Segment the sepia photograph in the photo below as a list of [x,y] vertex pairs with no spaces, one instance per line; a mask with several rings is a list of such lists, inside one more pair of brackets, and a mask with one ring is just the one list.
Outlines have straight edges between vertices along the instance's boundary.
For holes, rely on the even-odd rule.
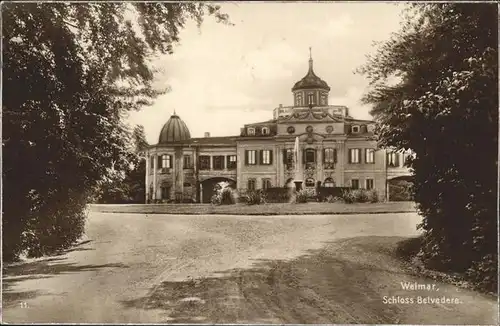
[[498,214],[499,13],[497,2],[446,2],[310,1],[302,2],[88,1],[7,1],[1,4],[1,121],[1,324],[316,324],[499,325],[499,223]]

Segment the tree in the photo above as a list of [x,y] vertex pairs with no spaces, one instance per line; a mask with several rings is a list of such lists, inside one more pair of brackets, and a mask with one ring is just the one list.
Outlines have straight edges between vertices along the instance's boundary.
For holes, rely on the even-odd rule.
[[103,3],[9,3],[2,6],[3,78],[3,180],[4,184],[3,227],[3,260],[16,259],[23,251],[32,256],[39,256],[70,245],[79,238],[84,230],[85,207],[98,181],[108,174],[112,165],[118,170],[130,164],[127,146],[130,130],[123,121],[124,114],[149,103],[165,91],[153,87],[155,67],[150,63],[155,54],[170,54],[179,40],[179,32],[191,18],[200,25],[207,14],[224,23],[228,23],[228,17],[217,6],[201,3]]
[[[379,123],[380,145],[412,150],[416,155],[409,161],[415,176],[415,200],[424,219],[419,227],[424,231],[423,242],[420,255],[429,267],[466,273],[469,278],[484,288],[496,291],[497,283],[497,233],[496,204],[497,193],[498,103],[498,13],[496,4],[478,4],[441,3],[437,4],[413,4],[406,12],[403,28],[388,41],[379,45],[378,50],[359,71],[369,77],[371,88],[364,98],[364,102],[373,104],[372,114]],[[395,77],[399,82],[395,84],[389,81]]]
[[143,125],[136,125],[132,131],[126,155],[126,160],[129,164],[123,165],[119,171],[114,165],[107,174],[98,182],[94,200],[100,203],[144,203],[145,199],[145,185],[146,159],[143,151],[148,145],[145,134]]

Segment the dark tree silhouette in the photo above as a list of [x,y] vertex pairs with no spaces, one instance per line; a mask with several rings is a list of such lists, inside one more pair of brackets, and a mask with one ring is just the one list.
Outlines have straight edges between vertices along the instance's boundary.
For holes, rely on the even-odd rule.
[[84,229],[85,206],[99,180],[108,175],[111,165],[120,171],[130,164],[128,143],[131,138],[131,130],[122,119],[127,111],[140,109],[165,91],[153,88],[154,69],[149,61],[154,55],[172,53],[173,47],[179,40],[179,32],[191,18],[201,24],[204,17],[209,15],[226,24],[229,18],[220,12],[217,6],[201,3],[41,3],[10,3],[2,5],[3,79],[3,204],[3,260],[14,259],[25,251],[32,256],[39,256],[70,245],[81,236]]
[[[498,13],[496,4],[481,4],[441,3],[437,4],[414,4],[409,8],[403,28],[387,42],[380,45],[377,53],[369,58],[367,64],[359,70],[370,79],[371,88],[364,101],[373,104],[373,115],[380,124],[379,131],[381,145],[410,149],[416,154],[410,163],[415,175],[415,198],[424,220],[420,227],[425,231],[420,255],[431,268],[461,272],[482,287],[497,292],[497,203],[498,91]],[[389,83],[391,77],[399,77],[399,83]]]

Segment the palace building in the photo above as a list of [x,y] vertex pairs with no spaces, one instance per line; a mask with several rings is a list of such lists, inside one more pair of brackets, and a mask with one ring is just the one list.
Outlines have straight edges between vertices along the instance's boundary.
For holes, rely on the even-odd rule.
[[294,146],[297,136],[299,141],[298,178],[303,181],[303,187],[346,187],[376,189],[382,197],[387,196],[388,180],[411,174],[405,164],[405,154],[378,149],[374,133],[375,125],[373,121],[356,119],[351,116],[347,107],[340,105],[329,105],[328,100],[330,88],[327,83],[316,75],[313,69],[313,61],[310,57],[308,73],[292,87],[293,106],[281,106],[275,108],[270,120],[244,125],[239,135],[223,137],[211,137],[207,132],[203,138],[192,138],[188,126],[175,112],[162,128],[157,144],[148,147],[146,151],[146,202],[165,202],[178,200],[209,203],[215,184],[225,180],[241,191],[288,186],[295,179],[296,171],[293,161]]

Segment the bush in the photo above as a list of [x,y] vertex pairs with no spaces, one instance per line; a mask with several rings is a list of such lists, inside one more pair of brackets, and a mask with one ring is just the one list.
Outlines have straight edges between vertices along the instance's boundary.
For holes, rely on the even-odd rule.
[[303,189],[296,193],[295,198],[295,202],[298,203],[307,203],[307,202],[310,197],[310,191],[307,190],[307,189]]
[[413,200],[412,187],[412,183],[404,180],[392,180],[389,184],[389,197],[391,201],[409,201]]
[[343,191],[346,191],[351,189],[347,187],[320,187],[318,188],[317,189],[317,195],[319,202],[324,201],[330,196],[341,198],[342,196]]
[[365,203],[369,201],[369,198],[366,190],[364,189],[357,189],[353,190],[353,193],[355,200],[356,203]]
[[266,199],[266,202],[271,203],[286,203],[290,202],[291,196],[291,192],[292,194],[293,190],[288,188],[284,188],[280,187],[282,188],[269,188],[263,191]]
[[214,205],[228,205],[235,204],[235,197],[234,190],[230,187],[228,182],[221,182],[216,185],[214,190],[215,192],[211,199],[211,203]]
[[380,198],[378,192],[374,189],[370,189],[372,190],[367,190],[368,200],[368,201],[372,203],[376,203],[380,201]]
[[368,202],[375,203],[379,201],[379,196],[376,190],[372,189],[373,190],[359,189],[352,189],[348,190],[343,190],[340,199],[349,204],[354,203],[366,203]]
[[260,190],[255,190],[253,191],[247,191],[247,192],[243,197],[245,202],[249,205],[255,205],[264,204],[266,201],[265,194]]
[[356,200],[356,198],[353,192],[353,190],[344,190],[342,191],[342,195],[341,197],[344,202],[350,204],[355,202]]
[[333,196],[331,195],[327,197],[326,200],[329,203],[337,203],[343,200],[342,199],[342,198],[338,196]]

